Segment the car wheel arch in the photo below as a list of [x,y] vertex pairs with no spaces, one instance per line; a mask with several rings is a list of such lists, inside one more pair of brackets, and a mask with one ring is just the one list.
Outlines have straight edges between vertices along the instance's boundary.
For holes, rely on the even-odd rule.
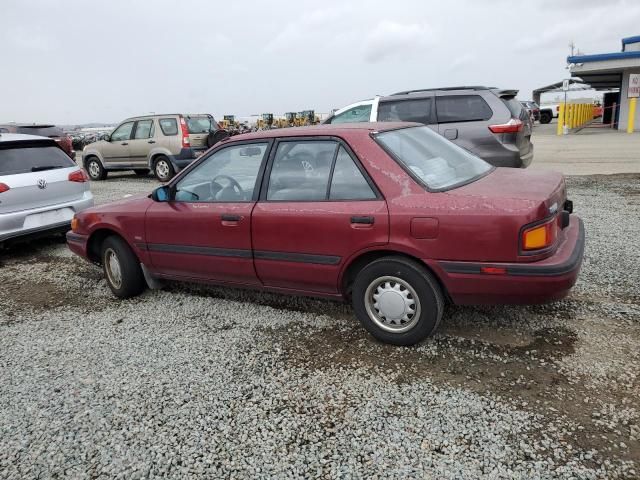
[[89,236],[87,243],[87,255],[90,261],[96,264],[101,264],[101,250],[103,242],[110,236],[116,236],[122,239],[129,246],[136,256],[137,256],[134,246],[128,241],[126,237],[114,229],[110,228],[96,228]]
[[351,294],[351,289],[356,277],[361,270],[373,261],[388,257],[400,257],[415,262],[430,273],[437,282],[447,302],[450,303],[451,301],[447,288],[436,271],[419,258],[405,252],[389,249],[381,249],[379,250],[369,250],[355,255],[346,262],[339,279],[339,283],[340,291],[345,298],[349,298]]

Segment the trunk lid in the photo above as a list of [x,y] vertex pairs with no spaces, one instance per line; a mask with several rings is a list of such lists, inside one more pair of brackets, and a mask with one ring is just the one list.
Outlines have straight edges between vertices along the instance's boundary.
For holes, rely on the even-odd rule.
[[566,197],[566,187],[564,177],[561,173],[550,171],[536,171],[506,168],[496,168],[492,173],[472,183],[450,191],[447,193],[454,195],[475,196],[498,204],[508,209],[511,200],[524,201],[530,205],[533,217],[530,221],[540,220],[548,217],[557,211],[562,211]]

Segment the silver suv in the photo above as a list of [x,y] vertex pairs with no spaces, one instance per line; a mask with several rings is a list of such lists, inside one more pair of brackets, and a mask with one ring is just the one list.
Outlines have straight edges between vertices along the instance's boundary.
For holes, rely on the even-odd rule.
[[139,175],[147,175],[151,170],[159,181],[168,182],[178,171],[186,166],[205,151],[215,142],[215,134],[219,129],[214,117],[208,114],[165,114],[134,117],[125,120],[114,129],[112,133],[103,140],[88,145],[83,149],[82,162],[92,180],[104,180],[110,170],[132,170]]
[[40,236],[69,230],[72,217],[75,213],[92,206],[94,202],[89,186],[89,180],[86,174],[57,144],[53,139],[30,135],[1,133],[0,138],[0,246],[30,237]]
[[504,167],[527,167],[533,159],[533,145],[531,141],[532,127],[530,116],[516,99],[517,90],[504,90],[478,86],[412,90],[401,92],[388,96],[382,96],[349,105],[334,112],[324,123],[368,122],[383,121],[411,121],[425,124],[438,133],[493,165]]

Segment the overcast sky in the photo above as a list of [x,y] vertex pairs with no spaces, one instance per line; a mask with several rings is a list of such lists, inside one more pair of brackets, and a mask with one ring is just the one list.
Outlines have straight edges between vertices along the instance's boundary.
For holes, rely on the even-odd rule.
[[620,51],[620,38],[640,34],[640,2],[636,0],[531,0],[526,2],[477,0],[415,1],[284,0],[219,2],[207,0],[111,0],[107,1],[3,0],[0,9],[0,121],[63,123],[117,122],[128,116],[157,112],[209,112],[219,116],[232,113],[241,116],[270,112],[277,114],[308,109],[323,112],[362,99],[406,89],[455,85],[487,85],[520,89],[519,99],[530,99],[532,89],[566,77],[565,60],[572,40],[583,53]]

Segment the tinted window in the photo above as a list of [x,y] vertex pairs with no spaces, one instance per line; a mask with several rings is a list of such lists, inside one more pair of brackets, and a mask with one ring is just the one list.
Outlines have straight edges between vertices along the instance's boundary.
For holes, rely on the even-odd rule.
[[134,138],[137,139],[145,139],[149,138],[151,133],[153,120],[149,119],[150,120],[144,120],[138,121]]
[[186,117],[186,121],[189,134],[196,134],[207,133],[217,130],[216,126],[215,121],[212,117],[206,116],[201,116],[197,117]]
[[[514,118],[519,118],[521,114],[522,108],[522,104],[515,99],[515,97],[507,98],[501,97],[501,99],[507,107]],[[530,107],[532,106],[529,104],[527,105]]]
[[378,121],[407,121],[428,124],[430,123],[432,103],[432,98],[409,100],[403,101],[381,102],[378,108]]
[[62,129],[58,127],[48,125],[50,126],[18,126],[16,129],[16,133],[35,135],[49,137],[59,137],[63,135]]
[[131,138],[131,133],[133,126],[133,122],[128,122],[119,126],[111,135],[111,141],[120,141],[127,140]]
[[438,122],[441,123],[462,122],[488,120],[492,117],[493,113],[491,109],[484,99],[478,95],[461,95],[459,96],[448,96],[436,97],[436,106]]
[[341,146],[337,156],[331,183],[329,200],[362,200],[375,199],[376,196],[363,175],[356,165],[354,161],[345,149]]
[[7,175],[25,173],[60,168],[65,168],[72,167],[76,165],[61,149],[55,146],[48,146],[44,147],[10,148],[0,148],[0,175]]
[[250,201],[253,197],[256,181],[268,143],[256,143],[256,144],[232,146],[219,150],[205,159],[182,179],[177,183],[175,200],[189,202],[235,202]]
[[470,181],[486,173],[492,168],[488,163],[449,141],[426,127],[413,127],[379,133],[376,136],[376,140],[417,179],[431,189],[447,189]]
[[332,141],[306,141],[304,142],[282,142],[278,146],[271,171],[267,196],[267,200],[306,201],[319,201],[326,200],[329,177],[334,155],[338,144]]
[[162,131],[165,136],[170,136],[177,135],[178,129],[177,122],[175,118],[166,118],[159,120],[160,127]]
[[372,105],[368,104],[366,105],[356,106],[341,113],[336,115],[332,118],[330,123],[340,123],[363,122],[369,122],[370,118],[371,111]]

